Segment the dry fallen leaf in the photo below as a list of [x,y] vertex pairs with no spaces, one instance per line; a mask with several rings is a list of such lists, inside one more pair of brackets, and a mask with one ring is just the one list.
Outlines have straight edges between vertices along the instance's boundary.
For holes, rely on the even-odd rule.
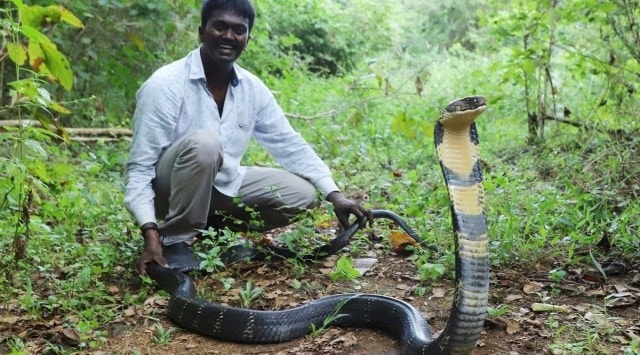
[[374,258],[357,258],[352,260],[353,267],[359,271],[361,275],[365,275],[365,273],[369,271],[373,266],[373,265],[377,263],[378,259]]
[[331,227],[331,221],[329,220],[324,220],[326,221],[317,222],[315,226],[319,228],[325,229]]
[[510,302],[524,298],[520,295],[510,294],[512,295],[507,295],[505,299],[508,302]]
[[415,245],[418,243],[406,233],[398,231],[391,231],[391,250],[396,253],[401,254],[405,253],[407,246],[411,245]]
[[521,328],[519,323],[516,321],[512,319],[507,319],[506,322],[506,330],[507,334],[512,335],[517,333],[520,332]]
[[62,334],[64,337],[64,341],[69,344],[72,345],[76,345],[80,343],[81,341],[80,337],[78,333],[75,329],[70,328],[66,328],[62,330]]
[[523,286],[523,292],[526,294],[530,294],[534,293],[539,292],[542,290],[543,286],[541,283],[535,282],[532,282],[528,283]]
[[330,341],[329,344],[334,345],[337,343],[342,343],[343,348],[344,347],[351,347],[357,344],[358,342],[356,337],[355,334],[350,332],[344,335],[338,337]]
[[4,317],[0,318],[0,324],[13,324],[18,322],[21,318],[18,316],[6,316],[8,317]]
[[444,288],[434,288],[432,291],[432,297],[435,298],[442,298],[444,297],[446,292]]

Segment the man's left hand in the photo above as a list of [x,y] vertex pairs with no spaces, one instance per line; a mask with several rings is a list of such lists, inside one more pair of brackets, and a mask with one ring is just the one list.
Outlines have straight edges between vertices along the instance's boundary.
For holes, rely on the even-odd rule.
[[327,196],[327,200],[333,204],[335,213],[342,228],[346,229],[349,225],[349,219],[350,215],[356,216],[357,220],[360,224],[360,227],[364,227],[368,221],[371,227],[373,224],[373,213],[357,202],[347,198],[339,191],[334,191]]

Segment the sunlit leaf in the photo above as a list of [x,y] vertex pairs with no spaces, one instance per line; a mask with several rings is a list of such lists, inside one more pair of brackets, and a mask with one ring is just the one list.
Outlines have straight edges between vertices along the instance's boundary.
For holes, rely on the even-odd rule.
[[55,23],[59,22],[61,14],[60,7],[56,6],[49,6],[45,7],[37,5],[32,6],[22,6],[19,11],[20,12],[21,24],[34,27],[41,27],[44,22],[48,22]]
[[25,5],[23,4],[22,0],[11,0],[14,4],[15,6],[19,8]]
[[143,41],[137,34],[129,32],[127,35],[128,38],[134,45],[138,50],[143,51],[145,47]]
[[71,112],[70,110],[64,107],[57,102],[53,101],[52,101],[48,103],[47,106],[48,107],[55,111],[59,113],[66,114],[70,114]]
[[81,20],[76,17],[73,13],[66,9],[62,7],[60,7],[60,11],[61,15],[60,20],[65,22],[77,28],[84,28],[84,25]]
[[49,43],[41,43],[42,50],[45,54],[45,63],[50,71],[59,81],[63,88],[67,90],[71,90],[73,83],[73,73],[69,62],[65,55],[58,51],[57,48]]
[[16,43],[11,42],[7,43],[7,49],[9,57],[13,62],[19,65],[23,65],[27,58],[27,54],[23,46],[19,43]]
[[43,62],[44,64],[45,56],[39,43],[35,41],[30,41],[28,45],[29,62],[34,71],[40,72],[40,67]]
[[37,29],[31,26],[27,25],[22,25],[21,28],[22,33],[31,41],[37,42],[40,43],[45,42],[53,44],[49,38]]

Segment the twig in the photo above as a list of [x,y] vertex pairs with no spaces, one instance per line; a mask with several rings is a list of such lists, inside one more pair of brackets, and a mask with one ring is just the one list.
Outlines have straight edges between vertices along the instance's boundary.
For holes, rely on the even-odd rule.
[[[68,128],[60,127],[60,130],[65,132],[70,135],[72,140],[83,141],[118,141],[132,136],[132,131],[125,128]],[[4,127],[28,126],[39,127],[44,127],[41,122],[34,120],[0,120],[0,130]]]
[[302,115],[291,113],[285,113],[285,117],[286,116],[290,118],[306,120],[310,120],[318,118],[335,116],[336,113],[335,110],[329,110],[331,111],[324,112],[309,116]]

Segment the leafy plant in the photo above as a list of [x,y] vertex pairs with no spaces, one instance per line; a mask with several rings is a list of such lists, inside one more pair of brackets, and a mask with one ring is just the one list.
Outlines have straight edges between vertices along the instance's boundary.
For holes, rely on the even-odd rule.
[[551,280],[555,283],[559,283],[559,282],[563,281],[566,275],[566,271],[565,271],[561,268],[556,268],[550,271],[549,272],[549,276]]
[[155,333],[153,337],[153,340],[156,344],[161,345],[166,345],[170,343],[172,338],[172,335],[175,329],[171,327],[165,329],[161,323],[156,323],[155,326]]
[[488,314],[488,317],[491,319],[502,317],[506,315],[511,311],[509,306],[508,305],[500,304],[499,306],[493,307],[489,306],[487,310]]
[[256,300],[262,295],[263,289],[259,287],[256,287],[250,279],[246,284],[245,288],[241,290],[239,294],[240,296],[240,302],[242,307],[246,308],[250,307],[252,303]]
[[348,299],[339,302],[335,307],[332,313],[324,319],[322,325],[318,327],[315,323],[310,323],[311,333],[312,338],[321,334],[336,320],[342,317],[346,316],[346,314],[341,314],[339,313],[342,308],[349,301]]
[[337,260],[336,265],[334,271],[330,272],[327,276],[333,281],[350,281],[356,278],[361,276],[360,272],[352,266],[352,262],[351,258],[343,255]]
[[199,251],[195,253],[203,259],[200,266],[209,273],[220,271],[226,267],[223,258],[228,251],[235,246],[241,245],[245,243],[242,237],[238,234],[226,229],[219,231],[212,228],[205,230],[199,230],[202,234],[203,240],[198,244]]
[[13,336],[8,339],[7,344],[11,352],[9,353],[12,355],[24,355],[28,354],[27,348],[22,339],[16,336]]

